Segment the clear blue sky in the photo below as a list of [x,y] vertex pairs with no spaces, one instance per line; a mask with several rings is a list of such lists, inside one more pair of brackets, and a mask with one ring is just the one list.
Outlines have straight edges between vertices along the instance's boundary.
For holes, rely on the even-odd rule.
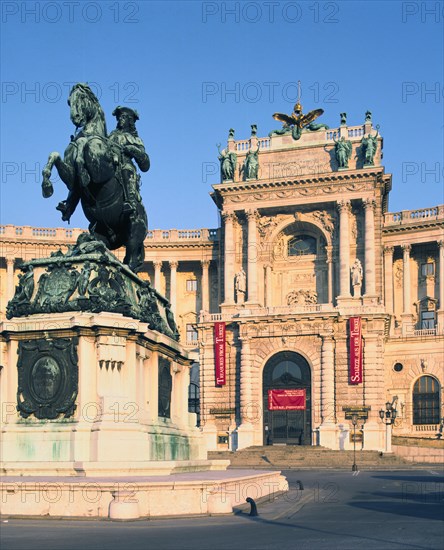
[[[443,39],[444,17],[442,2],[197,2],[103,2],[65,1],[2,2],[1,68],[2,96],[1,156],[2,167],[0,223],[49,227],[64,226],[54,206],[67,195],[65,186],[55,179],[56,193],[48,200],[41,198],[40,173],[50,151],[64,152],[73,129],[66,101],[70,83],[89,82],[99,93],[110,131],[116,124],[111,110],[118,104],[125,104],[139,110],[138,129],[151,158],[152,168],[143,177],[142,192],[151,228],[189,228],[218,226],[217,209],[209,197],[210,185],[217,182],[217,143],[225,144],[229,127],[236,128],[236,139],[249,138],[251,123],[257,123],[260,136],[279,126],[271,117],[273,111],[290,112],[295,101],[295,81],[302,80],[304,110],[324,108],[323,121],[333,127],[339,124],[339,113],[347,111],[349,125],[363,123],[365,110],[370,109],[384,139],[384,162],[387,172],[393,173],[393,189],[390,200],[390,211],[425,207],[443,203]],[[72,227],[87,227],[80,208],[72,218]],[[441,12],[431,12],[436,5]]]

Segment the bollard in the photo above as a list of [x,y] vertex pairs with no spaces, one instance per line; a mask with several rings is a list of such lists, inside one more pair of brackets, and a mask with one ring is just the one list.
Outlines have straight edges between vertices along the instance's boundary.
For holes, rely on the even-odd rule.
[[302,481],[298,480],[297,479],[296,483],[299,490],[304,490],[304,487]]
[[249,515],[255,517],[259,515],[257,510],[257,506],[253,498],[249,497],[245,501],[251,505],[251,509]]

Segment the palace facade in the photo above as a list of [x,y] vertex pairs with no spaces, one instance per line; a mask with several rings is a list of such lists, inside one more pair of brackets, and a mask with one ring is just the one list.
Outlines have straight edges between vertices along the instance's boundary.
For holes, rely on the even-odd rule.
[[[190,387],[190,407],[200,412],[200,424],[209,450],[268,444],[320,445],[334,449],[351,448],[353,428],[359,432],[356,440],[365,449],[385,450],[386,427],[379,415],[389,402],[396,410],[394,434],[436,437],[443,415],[444,356],[444,205],[399,212],[387,210],[392,178],[381,165],[383,141],[368,116],[363,124],[349,127],[344,120],[337,129],[304,130],[298,140],[284,130],[260,139],[254,126],[248,140],[236,140],[231,132],[224,155],[231,153],[231,172],[223,168],[221,182],[213,186],[211,195],[221,215],[221,228],[194,230],[149,230],[144,268],[139,275],[169,299],[179,327],[182,342],[195,360]],[[6,305],[13,295],[22,261],[46,256],[75,242],[82,229],[0,226],[0,320],[5,320]],[[352,321],[360,324],[362,349],[352,359]],[[336,157],[340,138],[351,145],[345,164]],[[373,135],[377,147],[371,158],[366,157],[364,138]],[[222,348],[215,343],[215,326],[223,330]],[[224,370],[222,382],[216,384],[216,364]],[[349,419],[352,411],[359,415],[357,428]],[[248,169],[254,152],[258,164]],[[353,367],[362,370],[353,378]]]

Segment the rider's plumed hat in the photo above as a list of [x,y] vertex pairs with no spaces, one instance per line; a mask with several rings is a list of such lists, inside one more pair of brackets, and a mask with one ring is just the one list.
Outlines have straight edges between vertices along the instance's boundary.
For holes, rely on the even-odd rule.
[[140,119],[137,111],[128,107],[122,106],[117,106],[114,110],[112,114],[113,116],[118,117],[122,113],[127,113],[133,116],[135,121]]

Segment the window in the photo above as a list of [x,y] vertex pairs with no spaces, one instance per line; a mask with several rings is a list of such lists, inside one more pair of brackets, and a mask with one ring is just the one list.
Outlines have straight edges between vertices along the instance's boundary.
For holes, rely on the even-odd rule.
[[398,362],[393,366],[394,371],[397,372],[401,372],[403,369],[404,368],[402,364]]
[[413,393],[413,424],[438,424],[440,421],[440,404],[439,385],[436,379],[430,376],[423,376],[415,382]]
[[435,312],[431,311],[424,311],[422,312],[421,313],[421,329],[434,329],[435,327]]
[[188,411],[192,413],[197,413],[197,426],[200,426],[200,405],[199,386],[195,383],[191,382],[189,386],[188,399]]
[[308,236],[297,236],[289,240],[288,245],[288,256],[295,256],[315,254],[317,253],[317,246],[316,239],[312,237]]
[[186,281],[186,291],[189,292],[197,292],[197,280],[195,279],[190,279]]
[[435,268],[435,264],[432,262],[429,262],[421,264],[421,275],[424,277],[429,277],[434,276]]
[[189,342],[197,342],[198,338],[198,333],[193,324],[187,324],[186,327],[186,341]]

